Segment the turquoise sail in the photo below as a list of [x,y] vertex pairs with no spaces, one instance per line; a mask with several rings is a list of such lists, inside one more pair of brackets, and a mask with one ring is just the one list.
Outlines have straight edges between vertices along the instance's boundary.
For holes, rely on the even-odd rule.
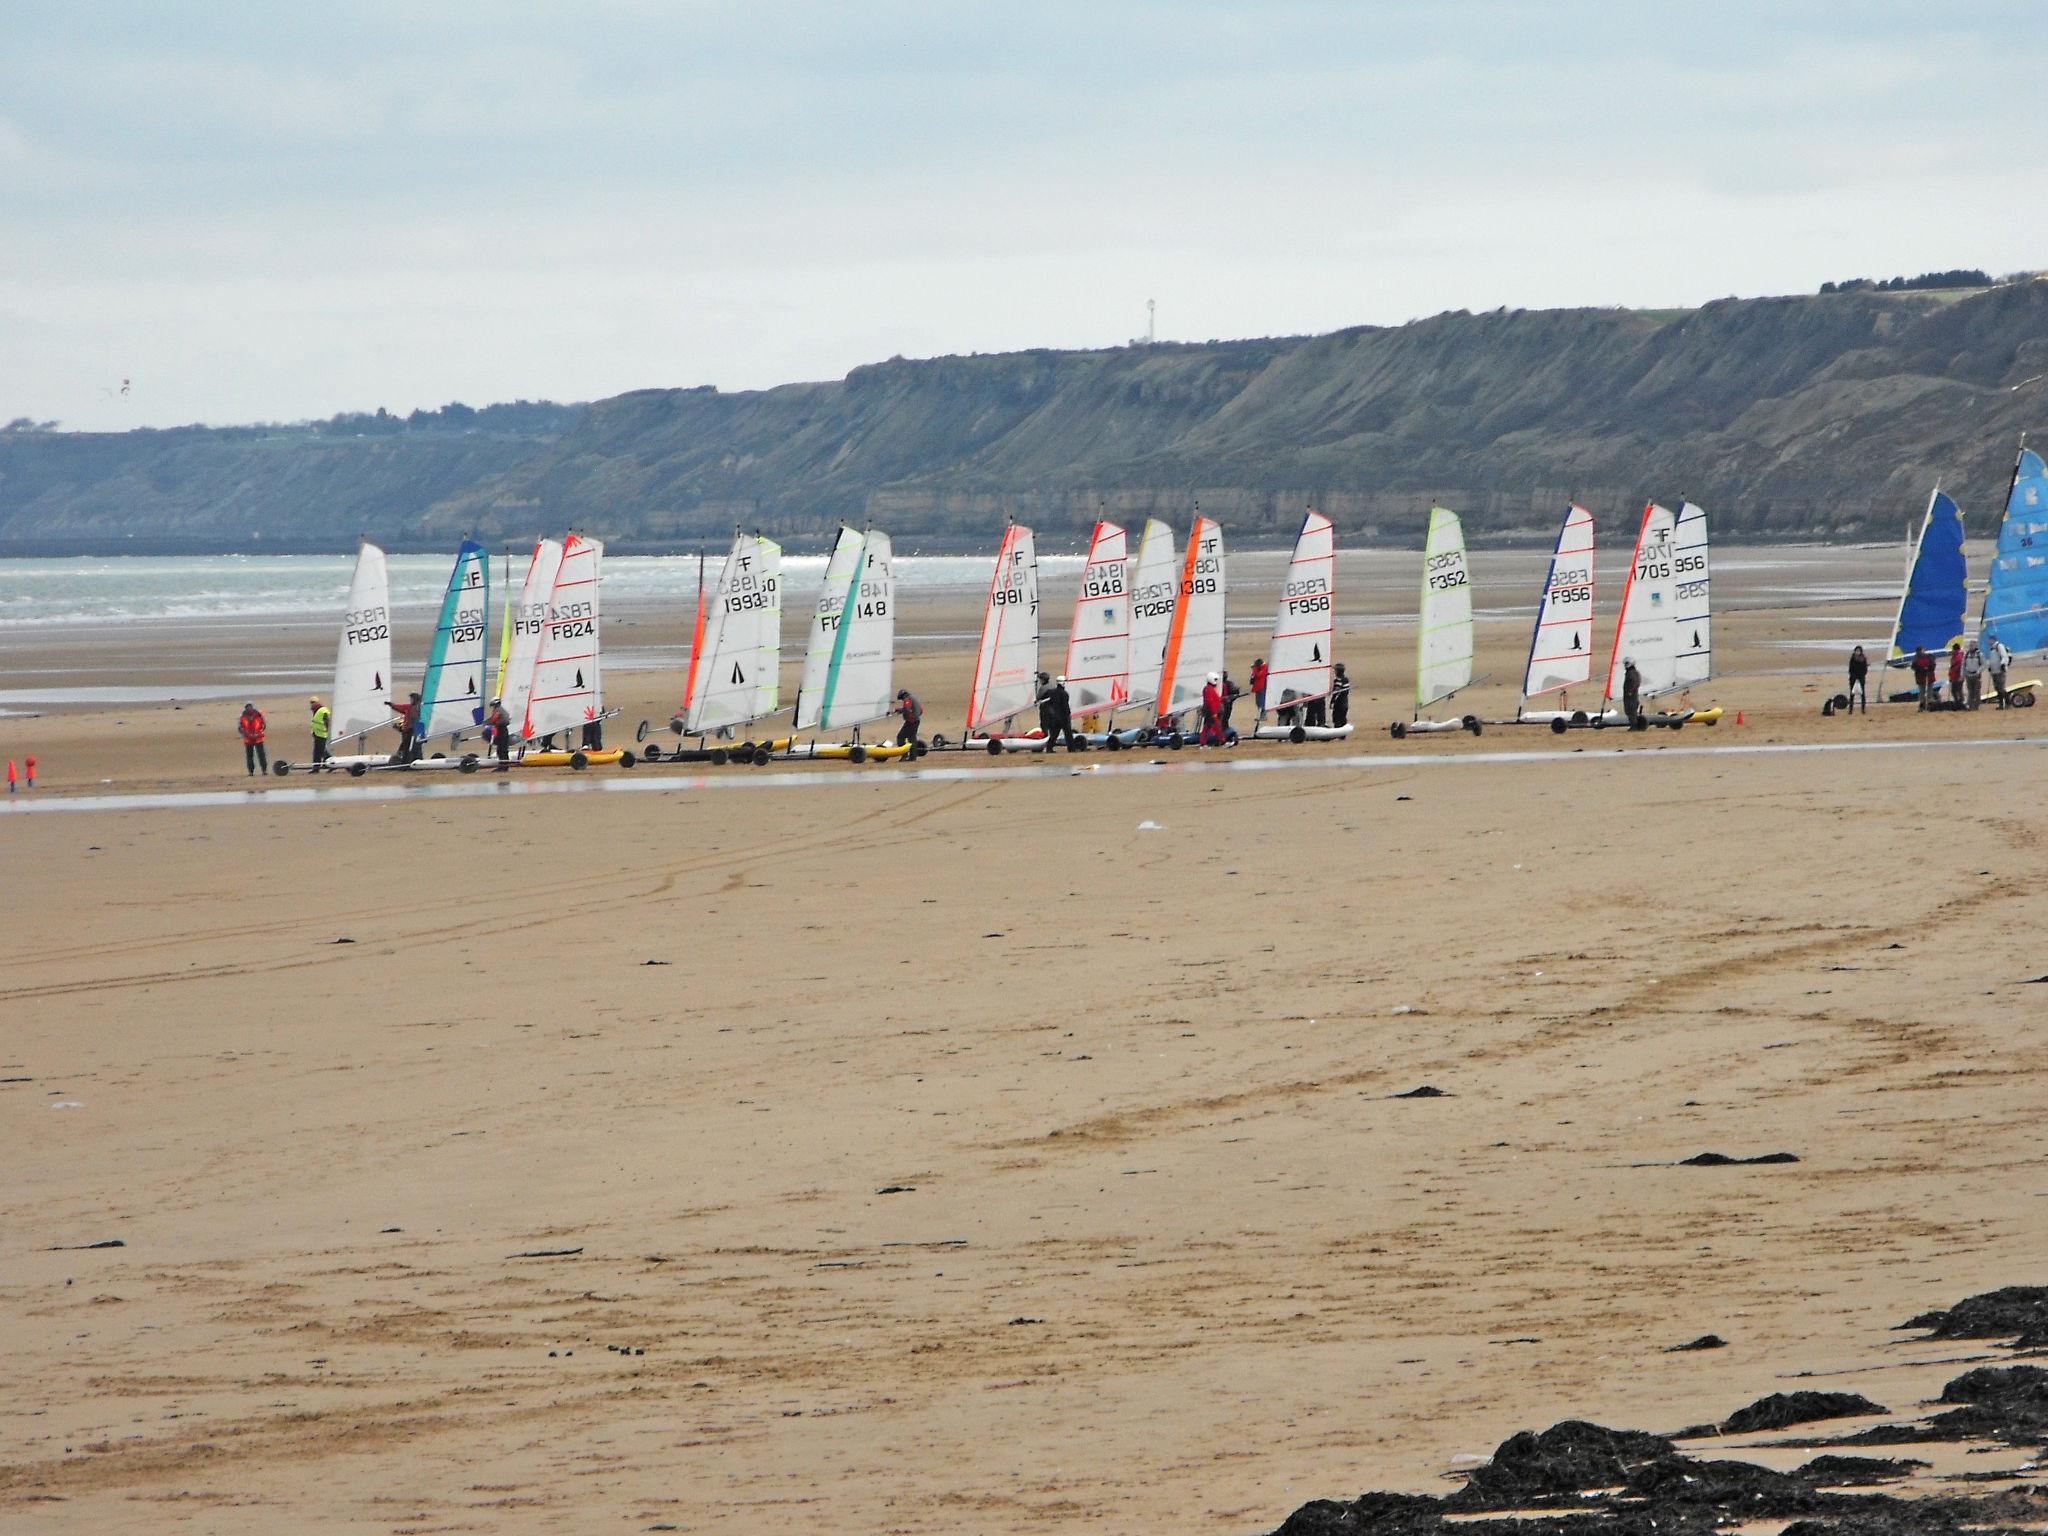
[[2014,654],[2048,650],[2048,467],[2034,450],[2021,451],[2002,522],[1979,623],[1981,638],[1996,637]]
[[1946,493],[1937,490],[1931,498],[1898,614],[1890,655],[1891,659],[1909,658],[1922,646],[1931,653],[1944,652],[1964,638],[1967,573],[1963,547],[1964,535],[1959,507]]
[[481,544],[468,539],[460,547],[444,598],[422,685],[421,730],[426,737],[452,733],[481,724],[484,717],[485,662],[489,638],[488,609],[489,596],[488,557]]

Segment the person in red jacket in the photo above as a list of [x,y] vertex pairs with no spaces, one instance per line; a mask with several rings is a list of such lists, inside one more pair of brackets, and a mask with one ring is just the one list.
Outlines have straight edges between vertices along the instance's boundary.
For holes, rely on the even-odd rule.
[[1915,681],[1919,710],[1924,711],[1934,708],[1933,695],[1936,664],[1924,647],[1916,647],[1911,668]]
[[1221,747],[1224,743],[1222,721],[1223,709],[1222,680],[1219,673],[1208,673],[1202,694],[1200,745]]
[[1961,642],[1952,644],[1948,662],[1949,696],[1949,707],[1959,709],[1964,707],[1964,655]]
[[265,718],[252,701],[248,701],[237,723],[239,734],[245,748],[245,760],[248,776],[255,776],[260,771],[268,773],[267,751],[265,744],[266,725]]
[[1266,660],[1261,657],[1255,659],[1250,670],[1250,690],[1254,698],[1256,712],[1262,718],[1266,708],[1265,699],[1268,671]]

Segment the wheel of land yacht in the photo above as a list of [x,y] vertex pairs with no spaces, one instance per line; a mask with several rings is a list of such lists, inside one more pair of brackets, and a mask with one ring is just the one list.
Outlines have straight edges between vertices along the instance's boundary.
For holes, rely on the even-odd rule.
[[579,748],[570,754],[569,765],[573,771],[583,771],[588,767],[589,761],[587,753]]
[[2034,706],[2035,696],[2032,690],[2027,690],[2016,696],[2014,701],[2020,708],[2030,708]]
[[271,773],[281,778],[287,776],[290,771],[290,763],[280,759],[272,764]]
[[465,754],[458,762],[458,772],[465,774],[473,774],[479,770],[479,757],[475,754]]
[[1397,720],[1389,724],[1389,734],[1395,740],[1403,739],[1407,733],[1406,724]]
[[642,755],[645,761],[652,762],[658,762],[662,760],[662,753],[658,743],[648,743]]
[[926,755],[930,749],[928,744],[921,741],[912,743],[912,749],[909,755],[910,761],[920,759]]
[[1178,733],[1173,733],[1165,739],[1165,745],[1172,750],[1179,751],[1184,747],[1184,738]]
[[1293,744],[1303,744],[1307,739],[1305,726],[1297,725],[1291,729],[1288,739]]
[[946,736],[942,733],[934,733],[930,744],[937,750],[946,750],[949,744]]
[[1682,719],[1675,719],[1669,723],[1669,728],[1675,732],[1681,730],[1686,722]]
[[987,755],[994,757],[999,757],[1003,750],[1001,742],[991,737],[986,744]]
[[755,746],[751,755],[751,760],[754,766],[765,767],[770,763],[772,756],[770,749],[765,743]]
[[630,769],[636,766],[639,760],[635,753],[630,750],[626,750],[621,753],[619,764],[622,768]]
[[367,773],[367,765],[360,763],[355,763],[350,765],[347,771],[351,777],[360,778]]
[[1561,735],[1565,734],[1568,729],[1567,722],[1562,718],[1553,718],[1549,724],[1550,731],[1554,734]]
[[866,758],[866,750],[863,745],[857,743],[849,747],[848,756],[849,761],[856,764],[863,763]]
[[1607,722],[1603,715],[1591,717],[1587,723],[1594,729],[1598,730],[1606,728]]
[[1586,711],[1580,710],[1574,710],[1571,717],[1572,723],[1583,725],[1587,723],[1589,718]]
[[635,735],[636,743],[644,743],[650,732],[651,722],[643,718],[637,725]]
[[1462,718],[1463,727],[1476,737],[1481,735],[1483,731],[1483,724],[1476,715],[1468,714]]
[[726,748],[720,747],[715,747],[710,749],[708,756],[708,760],[712,766],[723,766],[728,760],[729,754]]
[[1111,752],[1116,752],[1123,749],[1123,744],[1120,738],[1113,730],[1105,736],[1104,745],[1105,749]]

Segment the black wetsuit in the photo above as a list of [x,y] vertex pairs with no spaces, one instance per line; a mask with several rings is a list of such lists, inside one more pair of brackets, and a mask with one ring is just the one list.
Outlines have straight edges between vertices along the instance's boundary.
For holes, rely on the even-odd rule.
[[1076,738],[1073,724],[1070,694],[1064,684],[1056,682],[1041,702],[1041,722],[1050,752],[1064,739],[1068,752],[1075,750]]

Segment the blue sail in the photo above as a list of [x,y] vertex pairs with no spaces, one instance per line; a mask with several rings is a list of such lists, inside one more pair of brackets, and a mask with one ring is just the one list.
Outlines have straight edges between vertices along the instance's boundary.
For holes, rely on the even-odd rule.
[[2048,467],[2034,450],[2021,451],[1999,536],[1980,619],[1980,636],[1999,638],[2014,654],[2048,650]]
[[1919,646],[1932,653],[1943,652],[1964,638],[1967,569],[1963,551],[1963,528],[1958,505],[1945,493],[1937,491],[1932,496],[1900,607],[1890,654],[1892,658],[1911,657]]
[[422,685],[422,735],[448,734],[482,722],[484,715],[484,667],[488,644],[488,557],[480,543],[465,539],[457,555],[441,609]]

